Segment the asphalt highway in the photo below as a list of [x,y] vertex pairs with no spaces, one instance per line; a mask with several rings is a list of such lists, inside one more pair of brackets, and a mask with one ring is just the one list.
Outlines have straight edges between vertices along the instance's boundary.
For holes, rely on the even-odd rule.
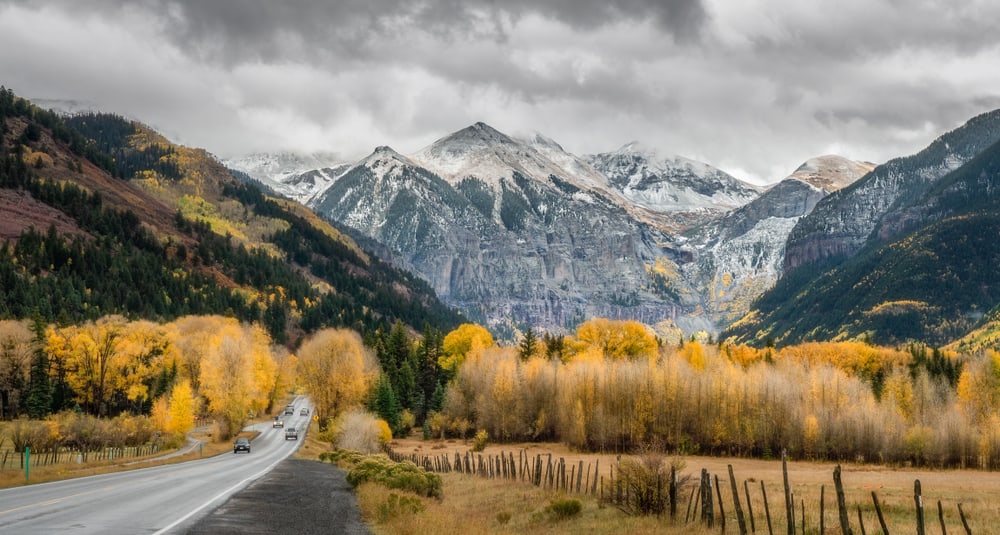
[[[231,496],[266,474],[298,448],[310,416],[300,415],[299,410],[309,402],[304,396],[295,400],[295,414],[283,416],[285,428],[273,428],[270,422],[256,425],[255,429],[261,432],[252,442],[250,454],[232,452],[201,460],[0,490],[0,534],[45,534],[49,533],[98,534],[152,534],[183,533],[198,520]],[[300,440],[286,440],[284,430],[292,426],[300,431]]]

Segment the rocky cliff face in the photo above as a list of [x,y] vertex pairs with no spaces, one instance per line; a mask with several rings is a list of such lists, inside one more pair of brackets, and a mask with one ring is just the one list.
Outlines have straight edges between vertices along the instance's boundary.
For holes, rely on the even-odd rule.
[[961,127],[942,136],[924,150],[912,156],[895,159],[876,168],[861,180],[823,199],[809,215],[798,222],[789,237],[784,262],[786,270],[830,257],[849,257],[862,247],[882,218],[895,204],[920,196],[933,181],[956,169],[989,146],[1000,139],[1000,109],[974,118]]
[[683,266],[685,274],[705,300],[706,313],[716,325],[725,326],[745,314],[754,299],[773,285],[781,274],[788,235],[800,218],[811,212],[818,202],[832,190],[842,187],[870,171],[872,165],[853,161],[837,156],[824,156],[808,160],[787,178],[770,188],[753,201],[707,224],[689,231],[689,247],[697,252],[696,261]]
[[462,310],[472,318],[496,326],[510,322],[550,329],[566,328],[592,316],[636,319],[652,324],[667,319],[682,319],[697,309],[701,301],[679,275],[677,263],[684,258],[671,237],[635,219],[612,199],[576,185],[558,164],[484,125],[475,125],[407,158],[383,146],[342,175],[310,205],[318,212],[385,244],[403,261],[426,279],[444,301]]

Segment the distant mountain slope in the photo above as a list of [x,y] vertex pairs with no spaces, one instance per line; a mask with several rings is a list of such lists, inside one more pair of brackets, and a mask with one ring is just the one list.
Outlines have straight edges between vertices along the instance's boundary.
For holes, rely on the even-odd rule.
[[797,223],[788,240],[785,258],[785,271],[820,260],[848,257],[856,253],[865,243],[879,222],[895,203],[917,197],[934,181],[959,167],[1000,139],[1000,109],[974,118],[962,126],[940,137],[929,146],[913,156],[895,159],[877,167],[864,178],[822,200],[810,214]]
[[[857,254],[837,265],[822,264],[793,271],[756,302],[753,310],[724,334],[736,339],[761,342],[769,337],[781,343],[866,336],[876,343],[891,344],[915,340],[938,346],[962,337],[975,327],[985,313],[1000,304],[1000,284],[995,275],[1000,256],[1000,142],[995,142],[958,169],[926,185],[921,192],[898,197],[891,213],[898,214],[890,228],[883,226]],[[880,232],[889,240],[879,239]]]
[[698,253],[695,261],[684,265],[685,274],[695,281],[696,287],[705,297],[707,314],[723,328],[746,313],[753,301],[764,291],[773,286],[781,275],[787,237],[798,220],[812,211],[816,204],[831,191],[847,185],[872,169],[871,165],[852,161],[838,156],[823,156],[808,160],[787,178],[767,190],[751,202],[685,234],[691,239],[688,245]]
[[347,325],[364,330],[384,327],[398,319],[420,330],[427,323],[449,329],[461,319],[440,303],[426,284],[362,252],[350,239],[300,205],[270,198],[242,184],[204,151],[174,145],[144,126],[110,115],[80,115],[65,120],[35,107],[4,89],[0,93],[0,205],[23,207],[0,212],[0,229],[6,242],[0,245],[0,316],[22,318],[38,313],[50,321],[80,321],[113,313],[152,319],[168,319],[187,314],[227,314],[264,324],[276,340],[293,342],[301,334],[326,325]]
[[326,189],[335,178],[349,166],[336,155],[331,153],[300,154],[287,152],[259,153],[223,161],[227,167],[244,173],[277,192],[306,205],[316,194]]

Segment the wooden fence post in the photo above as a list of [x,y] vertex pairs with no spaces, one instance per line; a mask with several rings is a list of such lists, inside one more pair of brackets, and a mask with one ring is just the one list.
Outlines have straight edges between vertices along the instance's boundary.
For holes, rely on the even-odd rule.
[[[691,512],[691,508],[695,495],[697,489],[692,487],[692,490],[687,507],[685,518],[685,524],[687,524]],[[697,506],[695,509],[697,510]]]
[[755,521],[752,506],[751,497],[749,493],[749,488],[747,480],[744,480],[744,489],[747,503],[748,511],[748,515],[750,522],[751,529],[751,533],[756,534]]
[[925,535],[925,528],[921,489],[921,485],[919,479],[916,479],[914,485],[914,499],[916,511],[917,535]]
[[767,498],[766,489],[763,481],[760,481],[761,489],[762,493],[766,519],[768,530],[769,535],[773,535],[772,522]]
[[721,494],[721,487],[717,475],[714,477],[719,509],[720,519],[721,532],[725,534],[725,526],[726,520],[723,501]]
[[835,467],[833,476],[834,480],[838,506],[840,524],[841,526],[842,535],[851,535],[851,528],[850,528],[843,487],[841,477],[841,468],[839,464]]
[[861,509],[859,504],[857,507],[857,514],[859,522],[861,533],[861,535],[867,535],[863,519]]
[[746,522],[741,505],[736,481],[733,468],[731,464],[728,464],[728,469],[736,514],[739,530],[741,535],[746,535],[747,531]]
[[702,469],[701,478],[702,476],[701,495],[702,509],[701,520],[710,528],[714,527],[714,511],[712,505],[712,489],[711,478],[706,469]]
[[947,531],[944,520],[942,504],[940,500],[938,500],[937,503],[942,535],[947,535]]
[[668,498],[670,502],[670,517],[672,521],[676,518],[677,508],[676,500],[677,494],[676,468],[672,465],[671,467],[668,494]]
[[958,508],[960,515],[961,520],[967,535],[972,535],[972,531],[968,523],[963,510],[961,503],[958,503]]
[[786,511],[786,530],[789,535],[795,535],[795,529],[793,516],[794,514],[794,505],[792,501],[787,468],[787,456],[784,449],[782,452],[782,467],[784,491]]
[[820,508],[820,519],[819,523],[820,527],[820,534],[824,534],[825,532],[825,485],[821,485]]
[[875,491],[872,491],[871,493],[874,505],[883,535],[889,535],[889,531],[886,525],[880,505]]

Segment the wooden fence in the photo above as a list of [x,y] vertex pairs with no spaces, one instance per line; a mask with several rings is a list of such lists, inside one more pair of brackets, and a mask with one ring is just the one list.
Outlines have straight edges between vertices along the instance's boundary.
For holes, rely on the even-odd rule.
[[[386,454],[396,462],[409,461],[429,471],[440,473],[457,472],[486,478],[526,482],[545,489],[573,494],[585,494],[599,497],[601,501],[628,511],[637,501],[634,486],[625,483],[613,464],[610,468],[610,476],[607,482],[599,472],[599,460],[592,463],[566,463],[564,458],[554,459],[551,454],[536,454],[533,458],[522,449],[515,457],[513,452],[485,455],[471,452],[439,455],[399,454],[389,448]],[[737,524],[734,529],[742,535],[764,533],[774,535],[771,508],[764,482],[760,480],[760,493],[764,507],[762,523],[759,527],[753,509],[750,480],[742,480],[742,495],[733,468],[729,464],[727,482],[703,469],[691,488],[684,514],[683,524],[694,522],[713,528],[717,523],[722,533],[726,533],[726,506],[723,499],[723,486],[729,487],[726,493],[731,500]],[[679,522],[680,489],[675,471],[666,476],[659,476],[645,488],[650,502],[664,504],[662,509],[651,509],[657,514],[667,514],[675,522]],[[788,478],[787,459],[782,455],[785,525],[788,535],[813,533],[817,526],[807,526],[805,501],[800,499],[797,504]],[[860,504],[856,509],[856,521],[852,526],[851,513],[847,508],[841,476],[841,469],[838,464],[833,473],[834,488],[838,514],[839,532],[843,535],[868,534]],[[926,535],[926,519],[920,482],[916,480],[914,486],[914,501],[917,535]],[[889,534],[877,493],[872,491],[871,496],[879,525],[873,533]],[[825,485],[820,488],[818,533],[826,533],[825,516]],[[961,503],[957,505],[964,532],[969,535],[973,533]],[[941,533],[947,535],[942,502],[936,504]]]
[[[110,447],[89,451],[85,451],[68,448],[58,448],[41,451],[31,450],[30,455],[31,467],[45,466],[61,464],[81,463],[139,457],[155,454],[160,450],[156,444],[147,445],[120,447]],[[25,452],[8,449],[2,449],[0,453],[0,470],[14,469],[19,470],[24,470]]]

